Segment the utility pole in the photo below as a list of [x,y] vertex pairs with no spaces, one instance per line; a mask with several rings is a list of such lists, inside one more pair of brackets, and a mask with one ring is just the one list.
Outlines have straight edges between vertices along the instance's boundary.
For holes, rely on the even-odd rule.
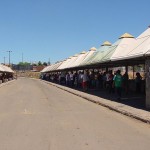
[[22,55],[22,64],[24,61],[23,52]]
[[7,51],[9,54],[9,68],[10,66],[10,53],[13,51]]
[[4,57],[4,66],[5,64],[5,58],[7,57]]
[[48,65],[50,65],[51,64],[50,59],[49,57],[49,60]]

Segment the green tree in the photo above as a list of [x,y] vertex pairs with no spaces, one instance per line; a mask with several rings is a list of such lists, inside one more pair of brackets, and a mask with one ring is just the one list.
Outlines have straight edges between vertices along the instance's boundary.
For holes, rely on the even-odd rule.
[[40,60],[38,63],[38,66],[41,66],[42,64],[42,62]]
[[31,64],[27,62],[26,62],[19,62],[18,65],[26,66]]
[[45,62],[42,63],[44,64],[42,65],[47,66],[47,63]]

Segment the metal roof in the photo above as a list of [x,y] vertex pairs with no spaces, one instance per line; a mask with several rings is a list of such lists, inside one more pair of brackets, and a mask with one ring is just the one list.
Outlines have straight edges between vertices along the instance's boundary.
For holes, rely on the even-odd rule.
[[101,46],[97,51],[97,52],[93,54],[93,55],[90,59],[86,60],[88,61],[83,64],[89,65],[100,61],[105,55],[105,54],[107,51],[111,46]]
[[149,28],[140,35],[136,38],[136,43],[134,48],[128,53],[127,57],[137,57],[141,56],[146,55],[149,53],[150,49],[150,28]]
[[79,55],[80,54],[77,54],[73,56],[71,60],[67,63],[66,68],[70,68],[72,65],[77,59]]
[[115,52],[112,56],[111,59],[112,61],[127,59],[135,58],[140,57],[144,57],[142,56],[150,54],[150,28],[149,28],[146,30],[140,35],[135,39],[136,38],[126,38],[121,44],[121,45],[117,52],[116,50]]
[[70,57],[64,61],[63,62],[57,69],[58,70],[60,70],[66,68],[67,63],[71,60],[71,57]]
[[4,72],[13,73],[14,72],[10,67],[0,64],[0,72]]
[[79,56],[77,58],[70,66],[70,68],[75,67],[76,67],[85,59],[89,52],[82,51],[84,52],[81,52]]

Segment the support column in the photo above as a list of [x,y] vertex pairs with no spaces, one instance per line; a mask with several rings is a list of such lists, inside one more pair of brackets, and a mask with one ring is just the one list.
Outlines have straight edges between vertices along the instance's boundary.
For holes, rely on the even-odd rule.
[[128,74],[128,66],[126,64],[125,69]]
[[108,66],[106,66],[106,72],[108,72]]
[[135,67],[133,65],[133,79],[135,79],[134,73],[135,71]]
[[145,74],[146,82],[146,108],[150,109],[150,58],[148,58],[145,63],[145,68],[146,76]]

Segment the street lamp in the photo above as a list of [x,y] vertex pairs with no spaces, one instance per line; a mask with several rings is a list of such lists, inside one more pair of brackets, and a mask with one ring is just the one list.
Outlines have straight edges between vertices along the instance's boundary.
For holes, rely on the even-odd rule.
[[7,51],[9,54],[9,67],[10,65],[10,53],[13,51]]

